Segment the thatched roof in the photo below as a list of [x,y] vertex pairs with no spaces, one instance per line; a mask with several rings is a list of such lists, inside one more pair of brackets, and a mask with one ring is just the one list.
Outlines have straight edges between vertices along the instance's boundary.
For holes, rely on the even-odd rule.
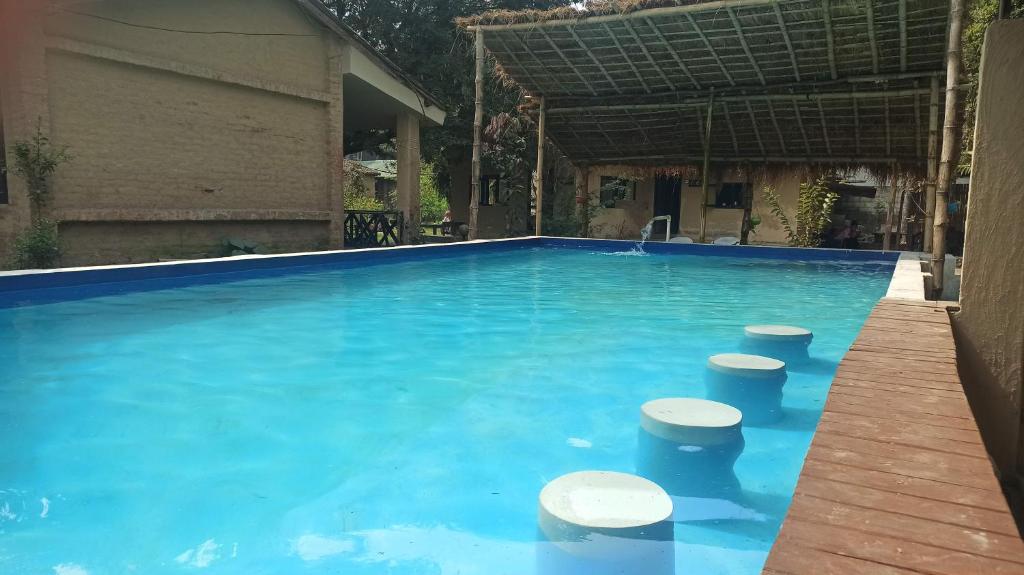
[[565,7],[551,11],[491,12],[458,21],[464,27],[482,31],[485,45],[503,73],[533,95],[544,95],[548,110],[548,132],[567,156],[581,164],[620,161],[654,164],[699,160],[703,153],[703,123],[709,99],[714,92],[712,154],[719,161],[830,162],[848,164],[922,163],[927,153],[929,93],[932,77],[943,78],[948,2],[944,0],[620,0],[591,2],[585,11]]

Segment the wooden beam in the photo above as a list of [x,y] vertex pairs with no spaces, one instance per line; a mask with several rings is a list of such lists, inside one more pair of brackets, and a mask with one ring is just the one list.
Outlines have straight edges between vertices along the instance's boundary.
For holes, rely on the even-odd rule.
[[[721,102],[745,102],[782,101],[789,102],[795,99],[809,102],[824,100],[840,100],[903,97],[909,97],[928,93],[926,88],[908,88],[877,91],[852,91],[798,94],[760,94],[715,96],[715,100]],[[641,103],[631,104],[622,104],[567,106],[549,109],[548,113],[555,114],[574,113],[582,111],[643,111],[668,110],[682,108],[704,107],[709,96],[701,96],[674,102],[645,104]]]
[[[572,90],[568,89],[566,85],[561,80],[561,76],[555,73],[540,60],[518,36],[515,36],[517,41],[524,50],[540,67],[544,69],[547,75],[557,87],[560,92],[567,93],[572,93]],[[499,36],[491,36],[498,41],[505,49],[507,54],[513,54],[507,45]]]
[[704,132],[705,126],[704,115],[703,111],[701,107],[697,107],[695,111],[696,111],[697,126],[697,132],[699,135],[701,147],[706,147],[705,135]]
[[536,171],[535,180],[536,205],[535,218],[535,235],[539,236],[543,234],[543,203],[544,181],[545,140],[546,118],[546,105],[545,98],[541,95],[538,122]]
[[481,171],[481,152],[484,90],[483,86],[484,64],[485,55],[484,50],[484,33],[481,29],[476,31],[475,38],[475,108],[474,112],[472,157],[471,172],[472,173],[469,226],[469,239],[473,240],[478,238],[478,216],[481,193],[480,187]]
[[819,113],[820,120],[822,127],[822,134],[826,147],[827,152],[830,156],[832,153],[832,149],[829,136],[828,134],[827,121],[823,106],[822,100],[818,100],[817,104]]
[[905,72],[907,68],[907,52],[908,48],[907,29],[907,11],[906,0],[899,0],[898,7],[899,43],[899,59],[901,72]]
[[883,232],[883,251],[890,251],[894,212],[895,208],[895,202],[897,194],[897,172],[894,167],[890,167],[889,186],[890,196],[887,208],[885,226]]
[[705,47],[716,61],[721,71],[731,85],[735,86],[736,84],[727,68],[703,31],[690,13],[685,13],[685,17],[703,42]]
[[949,191],[953,180],[954,162],[959,144],[957,136],[958,122],[958,86],[961,67],[961,50],[963,19],[965,0],[951,0],[950,21],[947,56],[947,69],[943,136],[936,191],[936,205],[933,228],[931,268],[933,277],[933,296],[937,299],[941,299],[946,251],[946,231],[948,224],[948,212],[947,207]]
[[922,251],[928,251],[932,245],[932,240],[934,217],[936,206],[936,192],[938,163],[939,129],[938,125],[939,113],[939,77],[932,77],[930,87],[928,144],[927,153],[927,177],[925,189],[925,206],[923,241]]
[[702,89],[700,84],[691,73],[685,63],[671,44],[658,28],[656,24],[648,17],[645,21],[659,39],[664,45],[676,63],[687,77],[696,90]]
[[683,14],[702,12],[714,13],[720,11],[724,8],[733,8],[768,5],[778,0],[717,0],[695,4],[654,8],[633,12],[594,16],[583,18],[563,19],[507,24],[489,24],[470,26],[469,30],[483,29],[488,30],[533,30],[537,28],[550,28],[564,26],[614,22],[618,22],[629,19],[649,17],[654,18],[666,17],[673,18]]
[[792,44],[785,22],[784,17],[779,5],[776,1],[772,5],[777,18],[778,24],[791,59],[791,63],[793,67],[794,78],[798,82],[802,81],[801,80],[800,74],[795,51]]
[[766,156],[766,150],[758,125],[757,118],[754,113],[750,101],[746,101],[745,104],[754,132],[762,156]]
[[870,46],[870,51],[872,58],[872,67],[874,75],[879,73],[879,54],[877,45],[873,4],[874,0],[867,0],[866,5],[866,16],[869,42]]
[[802,117],[797,100],[795,98],[792,102],[794,114],[795,114],[797,123],[803,139],[807,155],[811,155],[811,147],[809,141],[803,122]]
[[[501,38],[496,35],[492,35],[492,40],[496,40],[504,50],[503,55],[508,57],[516,66],[522,70],[522,73],[528,81],[535,85],[542,94],[545,90],[541,82],[527,70],[529,70]],[[566,91],[563,84],[558,83],[559,89],[564,92]],[[550,80],[557,81],[557,77]]]
[[822,0],[822,5],[827,43],[828,57],[830,72],[832,79],[837,79],[838,75],[835,56],[834,38],[832,25],[831,10],[831,4],[830,0]]
[[592,95],[596,96],[597,92],[586,78],[577,69],[550,37],[543,29],[538,29],[540,33],[563,61],[569,68],[581,81],[586,88],[590,91]]
[[728,4],[725,8],[730,18],[739,41],[762,85],[766,85],[766,80],[749,47],[744,36],[741,25],[732,8]]
[[676,91],[677,89],[674,83],[668,78],[663,69],[653,58],[642,39],[639,36],[628,19],[624,19],[623,22],[624,26],[634,39],[649,62],[655,69],[668,86],[671,91]]
[[707,103],[706,124],[705,135],[703,140],[704,154],[702,173],[702,196],[700,230],[699,239],[700,243],[706,243],[706,234],[708,195],[710,177],[711,161],[711,153],[712,141],[711,143],[714,97],[713,92]]
[[722,106],[727,126],[730,133],[732,143],[735,155],[739,155],[739,145],[735,130],[731,118],[731,113],[728,106],[728,102],[722,102]]
[[605,77],[611,84],[616,91],[622,94],[623,90],[610,74],[606,67],[596,57],[590,49],[578,35],[574,28],[569,28],[569,31],[577,43],[590,58],[593,63],[597,66]]
[[788,155],[785,139],[778,123],[772,102],[769,100],[767,103],[771,120],[778,136],[783,155]]
[[640,82],[646,93],[651,93],[651,90],[640,71],[633,62],[628,53],[624,49],[615,34],[607,24],[603,24],[603,27],[621,54]]

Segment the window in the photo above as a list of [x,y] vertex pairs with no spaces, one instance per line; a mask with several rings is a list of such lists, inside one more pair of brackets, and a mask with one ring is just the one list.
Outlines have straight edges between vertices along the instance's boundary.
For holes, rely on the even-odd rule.
[[500,192],[501,176],[494,176],[486,175],[481,177],[480,188],[480,205],[486,206],[491,205],[496,202],[500,201],[499,192]]
[[716,195],[714,207],[719,208],[744,208],[744,197],[745,185],[742,183],[723,183],[719,188]]
[[3,121],[2,94],[0,94],[0,204],[8,204],[8,187],[7,176],[6,153],[4,142],[4,128]]
[[602,176],[600,182],[600,202],[603,207],[614,207],[617,201],[632,201],[636,199],[636,181],[624,178],[611,176]]

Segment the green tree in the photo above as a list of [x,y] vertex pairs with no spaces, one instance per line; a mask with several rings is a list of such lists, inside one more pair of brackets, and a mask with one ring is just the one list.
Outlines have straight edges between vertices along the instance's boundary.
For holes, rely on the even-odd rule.
[[424,163],[421,168],[420,179],[421,209],[421,221],[428,223],[435,223],[440,222],[449,208],[449,202],[440,191],[437,185],[435,173],[434,165],[430,163]]
[[[441,0],[434,2],[411,0],[326,0],[326,4],[338,14],[339,18],[385,56],[397,64],[424,86],[426,90],[440,99],[448,113],[445,126],[423,130],[421,148],[425,163],[433,164],[435,177],[443,193],[448,191],[450,166],[466,161],[471,154],[474,101],[474,58],[471,38],[455,26],[455,19],[495,9],[519,10],[526,9],[546,9],[573,4],[571,0]],[[515,114],[521,96],[518,90],[498,81],[487,66],[489,77],[486,82],[485,111],[488,118],[503,113]],[[381,143],[379,135],[367,134],[360,138],[351,138],[353,145],[375,146]],[[523,161],[531,155],[530,145],[519,148],[500,150],[500,154],[522,154]]]

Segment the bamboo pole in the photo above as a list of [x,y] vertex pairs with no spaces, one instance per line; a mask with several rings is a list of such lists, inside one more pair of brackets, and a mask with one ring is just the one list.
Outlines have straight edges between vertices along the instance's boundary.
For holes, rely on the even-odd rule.
[[704,155],[702,173],[702,199],[700,217],[700,227],[699,242],[704,243],[706,238],[708,195],[711,161],[711,143],[714,96],[713,90],[707,103],[706,123],[704,143]]
[[469,240],[475,240],[478,236],[478,216],[481,193],[480,187],[481,173],[481,150],[484,90],[483,86],[484,64],[484,43],[483,30],[477,29],[475,36],[475,101],[473,145],[472,150],[472,175],[469,224]]
[[948,212],[947,207],[949,190],[952,182],[953,172],[958,142],[957,127],[958,81],[959,83],[964,0],[951,0],[950,19],[947,60],[946,94],[942,146],[936,191],[931,267],[933,276],[934,296],[940,299],[943,289],[943,278],[946,249],[946,240],[945,235],[948,224]]
[[883,234],[883,251],[890,251],[894,212],[895,208],[898,185],[898,180],[895,167],[890,167],[890,175],[889,180],[890,186],[890,195],[884,227]]
[[588,219],[589,193],[589,168],[585,166],[576,168],[576,212],[579,237],[587,237],[589,225]]
[[535,223],[535,235],[539,236],[543,234],[542,222],[543,206],[544,174],[545,144],[546,112],[546,106],[545,99],[542,95],[539,99],[540,105],[538,118],[537,153],[535,182],[536,198]]
[[922,251],[928,250],[932,244],[933,229],[934,221],[937,172],[939,99],[939,78],[934,76],[931,80],[930,95],[928,145],[927,154],[927,178],[925,188],[925,210]]

